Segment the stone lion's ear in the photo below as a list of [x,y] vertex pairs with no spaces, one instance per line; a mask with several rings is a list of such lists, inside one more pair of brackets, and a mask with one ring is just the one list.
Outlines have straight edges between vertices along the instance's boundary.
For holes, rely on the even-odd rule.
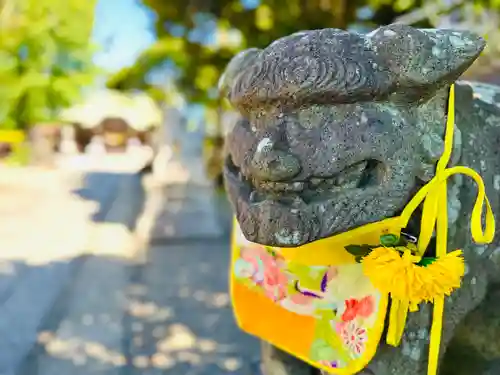
[[225,96],[230,91],[235,78],[243,69],[251,64],[257,57],[261,50],[256,48],[250,48],[240,52],[231,59],[222,75],[221,76],[218,83],[218,87],[220,95]]
[[395,75],[395,79],[400,87],[417,88],[433,87],[436,89],[445,84],[453,82],[475,61],[485,47],[485,40],[479,36],[469,31],[457,31],[442,29],[417,29],[403,24],[394,24],[379,28],[368,35],[374,51],[388,66]]

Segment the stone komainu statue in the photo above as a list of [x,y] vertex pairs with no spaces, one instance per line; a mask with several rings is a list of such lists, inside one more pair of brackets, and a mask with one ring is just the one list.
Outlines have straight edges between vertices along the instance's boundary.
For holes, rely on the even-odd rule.
[[[226,139],[227,154],[225,169],[226,187],[242,231],[248,240],[265,245],[287,247],[298,246],[398,214],[417,190],[434,176],[436,163],[443,151],[448,89],[480,54],[485,45],[483,39],[467,31],[417,29],[403,25],[388,25],[365,35],[334,29],[299,32],[278,40],[263,50],[249,49],[236,56],[229,64],[220,82],[221,91],[242,115]],[[477,246],[469,239],[469,217],[477,190],[473,183],[458,176],[448,186],[449,248],[463,248],[467,268],[462,287],[447,299],[442,349],[441,373],[465,374],[500,373],[500,301],[498,254],[498,236],[490,246]],[[457,81],[456,86],[456,124],[451,164],[469,166],[482,174],[493,210],[499,213],[500,169],[500,88],[489,85]],[[418,312],[410,314],[401,346],[396,349],[382,344],[364,373],[379,375],[413,375],[426,373],[426,352],[431,309],[424,305]],[[266,375],[311,375],[315,370],[268,344],[263,344],[263,370]],[[420,218],[416,217],[409,225],[418,226]]]

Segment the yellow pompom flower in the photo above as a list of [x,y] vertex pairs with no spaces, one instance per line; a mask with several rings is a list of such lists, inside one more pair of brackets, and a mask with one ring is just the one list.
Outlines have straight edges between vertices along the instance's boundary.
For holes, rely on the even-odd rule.
[[372,250],[367,256],[363,257],[362,262],[364,273],[368,276],[375,287],[384,293],[390,294],[392,298],[396,298],[400,300],[409,300],[412,311],[416,310],[419,303],[424,302],[434,302],[434,298],[451,295],[452,291],[460,287],[461,280],[465,272],[465,266],[461,250],[456,250],[438,258],[423,258],[413,255],[409,248],[379,247]]

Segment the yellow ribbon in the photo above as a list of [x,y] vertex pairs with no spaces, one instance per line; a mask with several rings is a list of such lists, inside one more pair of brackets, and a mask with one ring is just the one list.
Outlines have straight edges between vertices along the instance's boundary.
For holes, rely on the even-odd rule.
[[[403,211],[402,216],[403,222],[407,223],[411,215],[420,204],[424,202],[421,220],[421,230],[416,248],[421,258],[428,246],[435,228],[436,231],[436,258],[445,256],[447,252],[447,236],[448,226],[447,203],[447,180],[451,175],[462,174],[469,176],[476,182],[478,190],[477,198],[472,211],[471,222],[471,232],[473,240],[477,243],[492,243],[495,231],[495,223],[493,213],[489,202],[486,196],[484,183],[480,175],[472,169],[462,166],[447,168],[453,150],[453,137],[455,122],[454,93],[454,85],[451,85],[448,104],[448,113],[443,154],[438,162],[435,177],[416,194]],[[408,311],[415,311],[419,308],[411,304],[409,299],[392,299],[386,343],[395,346],[399,345],[405,327]],[[430,338],[428,366],[428,375],[436,375],[438,367],[444,308],[444,295],[434,299],[433,317]],[[481,217],[484,204],[486,206],[485,227],[483,232]]]

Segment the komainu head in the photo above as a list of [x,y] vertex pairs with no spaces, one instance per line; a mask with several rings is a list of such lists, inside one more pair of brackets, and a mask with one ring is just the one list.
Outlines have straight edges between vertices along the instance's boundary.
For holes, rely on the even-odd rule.
[[477,59],[485,44],[481,38],[469,32],[431,29],[417,29],[403,25],[388,25],[366,35],[334,29],[304,31],[279,39],[263,50],[252,49],[242,52],[231,61],[220,81],[220,90],[242,115],[228,136],[225,172],[226,186],[242,230],[250,241],[277,246],[297,246],[398,214],[418,188],[433,176],[435,164],[442,152],[448,87]]

